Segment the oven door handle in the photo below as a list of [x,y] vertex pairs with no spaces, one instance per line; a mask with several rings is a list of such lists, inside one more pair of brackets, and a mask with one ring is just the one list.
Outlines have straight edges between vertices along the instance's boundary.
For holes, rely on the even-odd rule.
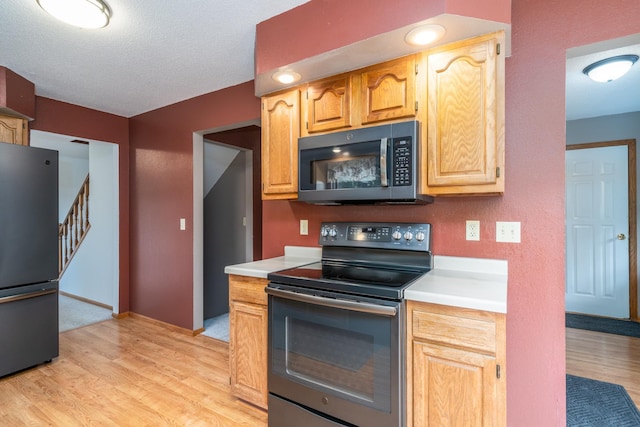
[[328,298],[288,291],[267,287],[265,289],[266,293],[273,296],[296,301],[314,304],[321,306],[348,310],[384,316],[393,317],[397,314],[397,309],[393,307],[379,305],[367,303],[338,299]]

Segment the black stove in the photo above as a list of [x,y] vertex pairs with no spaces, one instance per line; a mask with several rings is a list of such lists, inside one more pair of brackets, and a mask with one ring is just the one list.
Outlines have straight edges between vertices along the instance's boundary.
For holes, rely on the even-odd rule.
[[276,283],[322,291],[393,300],[401,300],[407,287],[432,268],[431,239],[431,224],[401,223],[363,223],[341,222],[339,223],[323,223],[320,232],[319,243],[322,247],[322,260],[318,262],[269,274],[270,287]]

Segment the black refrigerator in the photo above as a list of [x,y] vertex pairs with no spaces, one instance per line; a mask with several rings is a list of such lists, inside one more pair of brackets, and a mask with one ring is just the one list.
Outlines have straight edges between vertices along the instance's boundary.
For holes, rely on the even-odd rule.
[[4,143],[0,142],[0,377],[49,361],[59,355],[58,326],[58,151]]

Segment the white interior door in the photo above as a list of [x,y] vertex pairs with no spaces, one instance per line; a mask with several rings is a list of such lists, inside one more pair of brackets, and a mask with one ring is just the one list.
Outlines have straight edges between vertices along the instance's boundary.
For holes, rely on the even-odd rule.
[[628,186],[627,145],[570,150],[566,152],[566,311],[620,318],[629,318],[629,313]]

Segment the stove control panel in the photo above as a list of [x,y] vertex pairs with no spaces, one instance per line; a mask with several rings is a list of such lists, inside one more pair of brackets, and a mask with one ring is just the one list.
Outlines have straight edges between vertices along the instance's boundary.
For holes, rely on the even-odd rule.
[[431,251],[431,225],[416,223],[362,223],[340,222],[338,223],[322,223],[320,231],[319,244],[325,246],[335,246],[391,249]]

